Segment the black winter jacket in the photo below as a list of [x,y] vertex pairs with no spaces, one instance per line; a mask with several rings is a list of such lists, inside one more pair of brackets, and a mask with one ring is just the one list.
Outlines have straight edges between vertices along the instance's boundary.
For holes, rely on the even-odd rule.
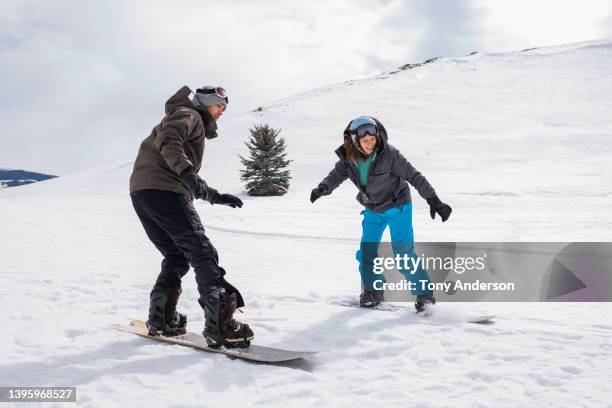
[[[377,150],[377,155],[370,167],[365,188],[359,185],[359,173],[354,162],[349,161],[344,146],[340,146],[335,152],[340,159],[324,180],[318,185],[326,187],[330,192],[337,188],[343,181],[349,178],[359,190],[356,200],[366,207],[377,212],[383,212],[390,208],[411,202],[409,183],[414,186],[421,196],[426,200],[436,195],[435,190],[421,173],[415,169],[395,147],[389,144],[386,129],[378,120],[374,119],[378,125],[381,143]],[[348,135],[348,126],[344,133]]]

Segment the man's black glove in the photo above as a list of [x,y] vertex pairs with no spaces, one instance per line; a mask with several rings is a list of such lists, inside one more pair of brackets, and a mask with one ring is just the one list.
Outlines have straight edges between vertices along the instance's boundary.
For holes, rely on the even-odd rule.
[[440,201],[440,200],[436,195],[427,199],[427,203],[429,204],[430,208],[430,215],[432,219],[435,219],[435,214],[438,213],[444,223],[449,217],[453,209],[448,205]]
[[311,203],[313,203],[322,196],[331,194],[331,192],[328,186],[324,184],[320,184],[317,188],[313,189],[311,193],[310,198]]
[[237,197],[233,195],[229,194],[217,194],[210,203],[213,204],[227,205],[233,207],[231,208],[236,208],[236,207],[240,208],[243,206],[243,202]]
[[181,177],[190,189],[196,199],[200,199],[206,196],[207,185],[199,176],[195,171],[193,167],[189,167],[181,173]]

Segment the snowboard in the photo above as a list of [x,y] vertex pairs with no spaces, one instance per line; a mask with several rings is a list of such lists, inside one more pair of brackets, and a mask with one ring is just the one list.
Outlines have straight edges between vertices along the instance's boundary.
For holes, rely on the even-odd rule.
[[200,335],[189,332],[183,335],[169,337],[163,336],[149,336],[145,321],[138,320],[132,320],[129,326],[115,323],[114,328],[120,331],[137,335],[152,340],[184,346],[189,347],[208,352],[223,354],[230,357],[253,361],[268,363],[281,363],[305,358],[313,355],[317,352],[303,351],[293,351],[251,344],[248,348],[228,348],[222,347],[218,349],[212,348],[208,346],[204,337]]
[[[334,304],[341,306],[348,307],[352,307],[359,308],[365,310],[372,310],[392,312],[397,311],[404,311],[408,309],[408,308],[388,303],[383,302],[378,305],[371,308],[361,308],[358,300],[354,302],[349,300],[342,300],[335,303]],[[465,322],[478,324],[487,323],[493,320],[497,316],[493,315],[475,315],[471,316],[465,316]],[[424,317],[432,317],[434,313],[426,311],[418,315]]]

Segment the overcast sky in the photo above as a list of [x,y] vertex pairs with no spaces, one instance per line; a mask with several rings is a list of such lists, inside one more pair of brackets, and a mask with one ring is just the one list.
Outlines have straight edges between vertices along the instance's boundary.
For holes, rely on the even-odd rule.
[[164,101],[185,83],[193,88],[206,84],[224,85],[230,96],[229,113],[245,111],[274,100],[329,84],[362,77],[435,56],[462,56],[474,51],[498,52],[612,37],[612,0],[464,0],[415,0],[237,1],[54,1],[2,0],[0,7],[0,167],[20,168],[61,175],[106,163],[127,154],[125,140],[142,140],[162,117]]

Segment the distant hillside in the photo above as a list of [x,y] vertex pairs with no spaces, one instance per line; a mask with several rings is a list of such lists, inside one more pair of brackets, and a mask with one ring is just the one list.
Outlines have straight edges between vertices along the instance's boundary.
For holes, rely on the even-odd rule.
[[0,188],[20,186],[50,179],[57,177],[57,176],[22,170],[10,169],[0,169]]

